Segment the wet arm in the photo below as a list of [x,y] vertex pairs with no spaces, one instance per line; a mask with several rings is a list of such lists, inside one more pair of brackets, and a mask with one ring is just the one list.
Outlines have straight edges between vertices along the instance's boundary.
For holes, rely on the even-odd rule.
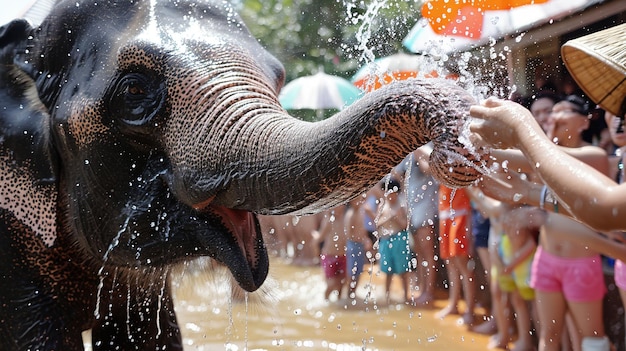
[[[597,147],[589,146],[575,148],[556,146],[559,150],[589,165],[600,172],[605,175],[609,175],[609,160],[604,150]],[[515,149],[508,149],[506,150],[492,150],[490,153],[490,162],[506,163],[506,168],[522,173],[534,173],[537,168],[532,166],[525,154],[521,150]]]
[[523,107],[510,101],[488,100],[481,106],[473,106],[470,111],[471,115],[484,121],[470,125],[470,129],[474,134],[474,142],[488,144],[500,148],[516,148],[521,150],[527,158],[531,166],[573,216],[600,231],[622,230],[626,228],[626,185],[620,186],[599,171],[563,151],[551,142],[529,112]]
[[[493,173],[482,177],[478,185],[485,195],[508,204],[515,205],[528,205],[536,207],[540,207],[543,188],[543,184],[532,182],[523,177],[519,173],[512,171]],[[572,216],[562,202],[558,202],[556,207],[549,203],[544,205],[544,210],[552,212],[556,212],[567,215]]]

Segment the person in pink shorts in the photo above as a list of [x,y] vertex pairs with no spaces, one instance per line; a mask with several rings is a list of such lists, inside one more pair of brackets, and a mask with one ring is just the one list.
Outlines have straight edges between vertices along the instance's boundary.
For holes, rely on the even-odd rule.
[[602,263],[600,255],[596,254],[591,256],[576,258],[567,258],[554,255],[539,247],[535,255],[536,257],[533,263],[533,274],[531,278],[531,286],[537,289],[545,292],[562,293],[567,301],[576,302],[585,302],[601,300],[606,292],[604,277],[602,273]]
[[[603,297],[606,292],[601,258],[598,252],[576,240],[570,240],[574,237],[591,237],[598,234],[591,229],[568,217],[546,212],[545,222],[541,228],[540,243],[534,257],[530,285],[535,289],[537,309],[539,317],[540,337],[539,351],[560,350],[560,343],[566,320],[566,314],[572,317],[567,329],[572,344],[585,350],[609,350],[609,341],[605,334],[602,309]],[[599,347],[589,347],[589,343],[602,343]]]

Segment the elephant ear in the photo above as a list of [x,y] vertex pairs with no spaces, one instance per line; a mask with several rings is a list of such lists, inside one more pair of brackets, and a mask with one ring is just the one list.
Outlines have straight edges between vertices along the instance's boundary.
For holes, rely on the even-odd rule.
[[21,169],[29,173],[36,183],[42,182],[47,183],[55,181],[55,158],[50,138],[50,117],[46,108],[40,99],[35,82],[31,74],[33,70],[23,57],[27,47],[27,43],[32,37],[34,30],[26,20],[16,20],[0,27],[0,162],[11,162]]

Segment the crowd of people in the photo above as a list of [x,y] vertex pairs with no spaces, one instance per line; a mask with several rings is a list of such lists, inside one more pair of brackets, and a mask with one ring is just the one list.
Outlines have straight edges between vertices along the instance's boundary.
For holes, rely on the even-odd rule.
[[[359,275],[366,261],[375,262],[386,276],[385,287],[388,294],[393,276],[400,277],[404,293],[403,302],[419,308],[433,305],[439,259],[446,268],[447,305],[436,314],[437,319],[460,313],[462,322],[478,333],[493,334],[489,347],[518,350],[586,350],[608,351],[612,345],[605,331],[602,303],[606,290],[604,274],[608,262],[615,260],[615,278],[622,300],[626,302],[626,236],[626,210],[623,157],[626,146],[624,119],[626,112],[626,90],[598,91],[592,80],[579,91],[561,95],[559,89],[538,91],[522,103],[507,100],[489,99],[471,108],[470,114],[477,119],[470,127],[473,144],[489,148],[489,171],[475,185],[462,189],[451,189],[437,183],[428,172],[428,145],[415,151],[369,191],[348,204],[321,214],[308,223],[306,238],[295,242],[294,251],[305,251],[310,264],[321,264],[328,283],[325,298],[341,297],[345,286],[348,298],[355,298]],[[477,274],[483,274],[491,296],[487,319],[480,321],[475,316],[476,294],[475,280]],[[626,25],[621,25],[593,35],[626,39]],[[626,80],[626,62],[620,62],[622,81]],[[601,97],[616,93],[621,91],[621,98],[608,100]],[[475,270],[477,259],[485,270]],[[465,302],[462,312],[458,303],[462,298]]]

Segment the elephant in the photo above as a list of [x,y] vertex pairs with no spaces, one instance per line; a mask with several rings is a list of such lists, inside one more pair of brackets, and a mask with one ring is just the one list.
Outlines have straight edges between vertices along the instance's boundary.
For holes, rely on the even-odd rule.
[[82,331],[91,329],[93,350],[182,350],[182,339],[174,311],[169,276],[173,267],[204,256],[228,267],[237,283],[247,291],[256,291],[267,277],[269,262],[256,215],[311,214],[342,204],[375,184],[411,151],[432,140],[434,147],[430,162],[439,181],[458,188],[472,183],[480,174],[481,156],[467,151],[457,137],[474,99],[454,82],[424,78],[398,82],[368,94],[333,117],[319,122],[306,122],[290,116],[277,101],[285,76],[283,67],[251,34],[229,3],[221,0],[179,0],[89,1],[60,1],[40,26],[19,18],[0,27],[0,258],[0,350],[83,350]]

